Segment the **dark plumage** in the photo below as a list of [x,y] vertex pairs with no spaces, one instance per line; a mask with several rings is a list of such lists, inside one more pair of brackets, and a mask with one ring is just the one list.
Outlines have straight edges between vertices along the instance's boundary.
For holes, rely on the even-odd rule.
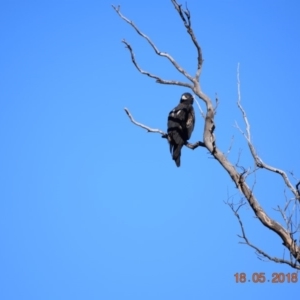
[[173,159],[178,167],[180,166],[180,162],[181,150],[184,145],[190,138],[194,128],[195,122],[195,115],[193,107],[193,103],[194,99],[190,93],[185,93],[181,96],[180,103],[168,114],[168,139],[170,146],[170,150]]

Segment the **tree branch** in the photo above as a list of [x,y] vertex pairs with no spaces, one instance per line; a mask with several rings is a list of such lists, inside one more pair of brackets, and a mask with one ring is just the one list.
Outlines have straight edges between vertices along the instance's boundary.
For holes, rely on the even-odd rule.
[[193,80],[192,76],[187,73],[174,59],[170,54],[163,52],[159,51],[155,44],[154,44],[150,38],[140,31],[138,27],[130,20],[125,17],[120,11],[120,6],[116,7],[113,4],[112,6],[117,13],[121,18],[135,29],[137,33],[145,39],[147,40],[147,41],[153,49],[158,56],[164,57],[168,59],[176,69],[188,79],[193,82]]
[[300,193],[294,188],[285,172],[284,171],[266,164],[262,160],[258,155],[253,144],[252,143],[251,139],[250,126],[246,113],[241,104],[240,82],[239,75],[239,65],[238,63],[237,74],[238,95],[238,99],[237,103],[238,107],[242,113],[243,118],[246,126],[246,134],[238,127],[239,129],[242,133],[247,141],[249,149],[257,167],[266,169],[266,170],[279,174],[283,179],[286,185],[289,189],[294,195],[296,199],[300,200]]
[[191,17],[190,12],[186,6],[186,10],[182,10],[182,5],[179,5],[176,0],[171,0],[175,8],[179,14],[187,30],[187,31],[191,38],[197,50],[198,57],[197,60],[197,69],[195,77],[195,81],[199,82],[199,78],[201,73],[202,63],[203,65],[202,51],[191,26]]
[[205,114],[202,109],[199,103],[195,97],[195,101],[197,105],[201,115],[204,120],[205,118]]
[[127,108],[124,108],[125,111],[131,122],[140,127],[146,130],[148,131],[146,132],[157,133],[158,133],[162,135],[162,137],[166,138],[167,137],[167,133],[166,133],[159,129],[154,129],[147,126],[134,120],[134,119],[131,114]]
[[132,49],[131,45],[124,39],[122,41],[126,46],[126,47],[129,51],[130,52],[132,61],[134,65],[141,74],[146,75],[152,78],[156,79],[156,82],[162,84],[168,84],[173,85],[184,86],[190,88],[192,88],[192,85],[190,84],[178,81],[170,80],[166,80],[161,78],[156,75],[150,73],[141,69],[137,63],[135,59],[135,56]]
[[[147,126],[134,120],[133,116],[131,114],[127,108],[124,108],[125,111],[131,122],[137,126],[142,128],[146,130],[151,133],[158,133],[162,135],[162,138],[164,138],[168,139],[168,134],[163,131],[159,129],[154,129]],[[186,142],[185,145],[188,148],[193,150],[200,146],[201,147],[205,147],[205,145],[203,142],[199,141],[193,144]]]
[[251,243],[247,237],[245,231],[244,226],[241,219],[238,210],[247,203],[243,202],[239,205],[237,209],[234,208],[234,204],[232,203],[228,203],[227,201],[227,203],[231,209],[238,220],[242,233],[242,235],[237,235],[246,242],[241,242],[241,243],[247,245],[256,250],[257,253],[267,258],[268,260],[273,261],[277,263],[281,263],[286,264],[298,270],[300,270],[300,265],[296,263],[298,262],[297,261],[293,262],[294,261],[290,260],[281,259],[277,257],[272,257],[268,254],[256,246]]

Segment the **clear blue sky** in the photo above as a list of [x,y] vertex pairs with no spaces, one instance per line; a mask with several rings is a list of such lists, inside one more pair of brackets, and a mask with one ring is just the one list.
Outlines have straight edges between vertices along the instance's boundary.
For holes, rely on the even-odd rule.
[[[181,167],[177,168],[171,158],[167,143],[157,134],[150,134],[130,123],[122,108],[128,107],[137,120],[155,128],[166,130],[167,114],[178,102],[185,88],[159,85],[136,71],[120,39],[125,38],[131,43],[141,67],[168,79],[183,79],[166,61],[154,55],[149,47],[111,8],[111,4],[121,5],[122,12],[148,34],[162,51],[169,51],[188,71],[195,73],[196,53],[174,8],[169,0],[139,1],[80,1],[0,1],[0,140],[0,300],[61,300],[72,299],[135,300],[220,299],[226,297],[237,299],[287,298],[299,292],[299,283],[270,284],[234,283],[234,273],[245,272],[250,278],[253,272],[264,272],[269,279],[273,272],[295,272],[289,267],[259,260],[252,249],[238,243],[240,230],[237,220],[224,202],[230,195],[236,203],[241,198],[227,174],[203,149],[183,149]],[[300,151],[299,134],[300,5],[298,1],[202,1],[190,0],[188,4],[192,14],[192,22],[205,58],[201,80],[203,90],[212,98],[218,93],[220,103],[216,117],[216,131],[217,145],[226,152],[234,134],[234,145],[229,157],[234,164],[241,149],[241,163],[247,168],[253,165],[245,141],[234,127],[235,121],[244,126],[236,104],[237,97],[236,68],[240,62],[242,102],[248,114],[254,143],[263,160],[300,177],[299,156]],[[284,187],[280,178],[261,170],[257,175],[256,194],[262,206],[281,223],[280,216],[272,209],[284,203]],[[249,239],[271,255],[282,257],[285,253],[279,238],[258,223],[248,206],[241,211]],[[196,108],[196,127],[191,142],[202,139],[203,121]]]

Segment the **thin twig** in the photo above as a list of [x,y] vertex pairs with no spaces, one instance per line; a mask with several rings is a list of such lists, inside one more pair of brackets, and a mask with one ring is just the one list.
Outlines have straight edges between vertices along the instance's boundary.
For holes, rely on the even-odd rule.
[[195,81],[199,83],[199,79],[203,62],[202,51],[200,46],[197,40],[193,30],[191,26],[191,17],[190,12],[186,6],[186,10],[182,10],[182,5],[179,5],[176,0],[171,0],[175,8],[179,14],[182,20],[185,27],[186,27],[187,31],[191,38],[197,50],[198,57],[197,60],[197,69],[195,77]]
[[194,99],[199,109],[200,113],[203,118],[204,119],[205,119],[205,115],[199,103],[195,97],[194,98]]
[[226,159],[227,158],[231,151],[234,141],[234,134],[231,138],[230,144],[228,149],[225,155]]
[[216,103],[214,109],[214,113],[216,116],[218,105],[219,107],[219,99],[216,93],[216,98],[215,99]]

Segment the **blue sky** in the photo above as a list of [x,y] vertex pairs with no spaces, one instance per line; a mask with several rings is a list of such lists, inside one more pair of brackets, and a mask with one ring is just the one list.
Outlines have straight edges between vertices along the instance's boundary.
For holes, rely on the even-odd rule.
[[[219,299],[225,296],[234,299],[268,296],[279,298],[295,295],[299,290],[299,284],[286,283],[274,284],[235,283],[234,274],[244,272],[249,276],[256,272],[265,272],[267,278],[272,278],[272,272],[295,272],[287,266],[259,260],[252,249],[239,243],[240,227],[230,208],[223,203],[229,198],[238,203],[240,196],[227,174],[203,149],[183,149],[181,167],[177,168],[171,158],[167,143],[157,134],[150,134],[130,123],[122,108],[128,107],[135,118],[149,126],[166,130],[167,114],[178,102],[185,88],[160,85],[138,73],[131,63],[128,51],[120,41],[124,38],[132,44],[137,60],[142,68],[168,79],[183,79],[168,62],[156,56],[147,45],[111,8],[111,4],[121,5],[122,12],[151,37],[160,50],[169,52],[188,72],[195,73],[196,53],[170,1],[144,1],[138,4],[134,1],[53,1],[2,1],[0,5],[0,83],[0,241],[0,298],[4,300],[21,299],[101,299],[105,300],[118,299]],[[234,135],[234,144],[228,159],[235,164],[241,150],[240,163],[247,168],[253,166],[246,143],[234,125],[236,120],[243,129],[244,124],[236,105],[237,95],[236,69],[239,62],[242,100],[250,121],[254,145],[264,161],[287,171],[293,171],[299,181],[299,110],[300,26],[298,1],[192,1],[188,2],[194,30],[202,47],[204,60],[201,82],[203,90],[213,99],[217,92],[220,102],[215,120],[217,144],[225,153]],[[280,178],[261,170],[257,173],[255,192],[263,208],[278,221],[283,222],[273,208],[284,204],[284,186]],[[271,255],[281,257],[286,254],[278,237],[260,225],[247,205],[241,212],[249,240]],[[203,120],[196,108],[196,126],[191,141],[202,140]]]

